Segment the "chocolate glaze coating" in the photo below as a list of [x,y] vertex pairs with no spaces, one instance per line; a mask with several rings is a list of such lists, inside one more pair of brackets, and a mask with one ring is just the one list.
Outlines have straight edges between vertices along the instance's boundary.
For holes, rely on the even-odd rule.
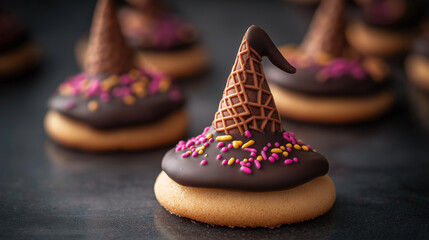
[[[99,109],[95,112],[90,111],[87,106],[91,98],[85,99],[79,96],[64,96],[57,93],[49,99],[48,104],[50,108],[57,111],[66,116],[83,122],[95,128],[104,129],[118,128],[137,125],[150,123],[160,119],[181,108],[184,106],[185,100],[181,95],[179,99],[172,100],[170,96],[170,92],[165,92],[147,96],[143,98],[136,98],[136,103],[132,105],[128,105],[116,98],[112,98],[108,103],[99,102]],[[77,105],[70,109],[67,108],[67,102],[74,101]]]
[[[307,182],[317,177],[325,175],[328,171],[329,167],[327,160],[321,154],[311,151],[301,151],[293,150],[287,158],[292,158],[297,157],[299,161],[289,165],[283,163],[286,157],[282,156],[278,160],[273,163],[267,160],[260,161],[262,167],[258,169],[252,164],[252,174],[246,174],[240,170],[241,164],[234,164],[230,166],[221,164],[222,159],[229,159],[233,157],[237,159],[249,158],[249,152],[242,149],[231,149],[226,152],[222,152],[220,147],[217,146],[218,141],[214,141],[204,149],[204,153],[195,157],[189,156],[185,158],[182,157],[184,150],[176,152],[175,149],[170,150],[164,157],[162,161],[162,168],[170,178],[181,185],[193,187],[214,188],[239,190],[248,191],[272,191],[289,189]],[[282,145],[289,143],[283,137],[281,132],[271,133],[260,133],[256,131],[251,131],[252,137],[248,138],[239,134],[232,135],[234,140],[240,140],[244,143],[250,140],[256,141],[251,147],[260,150],[269,142],[273,143],[278,142]],[[207,133],[213,134],[213,139],[224,134],[216,131],[212,126]],[[223,156],[221,160],[215,159],[219,153]],[[199,164],[202,160],[206,160],[208,164],[204,165]],[[227,144],[232,141],[226,141]]]
[[323,67],[315,65],[307,68],[298,68],[298,72],[293,75],[288,74],[272,66],[266,66],[266,73],[268,81],[290,90],[306,94],[322,96],[339,96],[343,97],[350,96],[356,96],[372,94],[387,88],[389,85],[389,79],[380,82],[374,81],[368,73],[363,79],[357,79],[349,75],[347,75],[336,78],[331,77],[322,82],[317,79],[317,74]]

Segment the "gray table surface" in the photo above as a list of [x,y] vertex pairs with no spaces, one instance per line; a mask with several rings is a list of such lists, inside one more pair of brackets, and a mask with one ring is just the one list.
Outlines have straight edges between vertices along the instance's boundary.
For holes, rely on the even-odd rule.
[[[160,168],[160,161],[167,148],[144,152],[92,154],[65,149],[51,142],[44,133],[43,124],[47,98],[64,78],[79,71],[74,59],[73,46],[76,40],[87,31],[94,6],[94,1],[11,1],[4,4],[22,14],[37,40],[44,46],[43,66],[36,73],[18,81],[3,83],[0,94],[0,239],[248,239],[334,239],[403,238],[421,239],[429,237],[429,134],[417,125],[408,109],[403,87],[404,76],[400,65],[393,64],[398,92],[398,100],[393,111],[387,116],[375,122],[350,126],[321,126],[284,121],[285,129],[292,131],[323,153],[330,161],[330,175],[337,186],[337,200],[332,210],[323,216],[313,220],[272,229],[234,229],[210,226],[171,215],[158,204],[153,193],[153,185]],[[247,27],[253,23],[264,27],[277,44],[298,43],[302,37],[310,20],[312,10],[276,1],[207,1],[187,0],[173,2],[174,6],[191,20],[201,31],[205,42],[211,51],[213,64],[210,72],[183,85],[189,97],[188,112],[192,120],[187,136],[196,135],[211,122],[241,39]]]

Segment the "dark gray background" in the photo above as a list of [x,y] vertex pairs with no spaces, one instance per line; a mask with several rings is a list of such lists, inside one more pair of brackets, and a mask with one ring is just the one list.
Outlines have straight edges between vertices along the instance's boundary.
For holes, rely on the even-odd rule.
[[[315,147],[329,159],[331,165],[330,174],[337,187],[337,200],[332,210],[323,216],[314,220],[273,229],[233,229],[209,226],[171,215],[158,204],[153,193],[153,185],[160,168],[160,161],[167,148],[144,152],[99,154],[91,154],[64,149],[49,141],[43,130],[43,118],[46,111],[46,100],[64,78],[79,71],[74,59],[73,48],[77,39],[87,31],[95,2],[86,0],[63,1],[9,1],[4,4],[21,14],[28,24],[35,38],[44,46],[44,56],[42,66],[36,73],[23,79],[1,84],[0,97],[0,239],[223,239],[227,238],[244,239],[309,239],[334,238],[338,239],[403,238],[421,239],[429,237],[429,140],[428,133],[417,125],[409,112],[403,91],[403,73],[399,64],[393,64],[399,99],[393,111],[385,118],[370,123],[348,126],[320,126],[284,121],[285,130],[293,131],[305,141]],[[188,112],[192,119],[189,136],[197,134],[211,122],[242,37],[247,27],[253,23],[264,27],[277,44],[299,42],[304,34],[313,10],[277,1],[213,1],[183,0],[172,2],[174,6],[198,27],[212,54],[212,67],[210,73],[183,84],[189,97]]]

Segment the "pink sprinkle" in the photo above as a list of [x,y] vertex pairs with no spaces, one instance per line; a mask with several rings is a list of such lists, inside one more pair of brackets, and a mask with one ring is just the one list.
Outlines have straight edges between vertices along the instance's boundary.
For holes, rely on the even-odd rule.
[[198,154],[198,152],[193,152],[192,155],[192,157],[196,157]]
[[193,151],[195,151],[195,146],[192,146],[189,148]]
[[239,163],[243,166],[247,165],[246,164],[246,162],[243,162],[243,161]]
[[228,148],[230,149],[234,147],[233,146],[230,142],[230,144],[228,144]]
[[254,161],[255,166],[259,169],[261,168],[260,162],[258,161]]
[[182,145],[186,143],[185,142],[184,140],[180,140],[178,144]]
[[100,87],[100,81],[98,80],[93,80],[90,86],[87,91],[88,95],[91,96],[95,95],[99,89]]
[[188,152],[186,152],[182,154],[182,158],[184,158],[190,155]]
[[197,145],[199,145],[201,143],[198,139],[195,143]]
[[203,137],[202,136],[199,140],[200,142],[205,143],[207,140],[207,138]]
[[185,146],[187,148],[194,144],[194,141],[190,140],[192,141],[188,141]]
[[310,149],[311,149],[311,146],[309,145],[306,146]]
[[214,141],[213,137],[212,139],[211,137],[209,141],[210,142]]
[[251,163],[249,162],[247,162],[246,165],[247,167],[251,167]]
[[255,160],[253,158],[249,158],[249,162],[253,162]]
[[293,160],[294,162],[298,162],[298,158],[294,157]]
[[256,149],[252,148],[246,148],[243,150],[256,153],[258,151]]
[[202,135],[204,135],[209,131],[210,127],[211,126],[207,126],[204,130]]
[[127,74],[123,74],[120,78],[120,82],[123,84],[130,84],[134,82],[133,78],[132,80],[131,77]]
[[275,147],[279,147],[281,145],[277,142],[275,142]]
[[240,163],[240,159],[236,159],[235,163],[236,162],[238,165]]
[[272,155],[277,161],[279,158],[279,157],[277,153],[273,153]]
[[225,158],[222,162],[222,165],[226,165],[227,164],[227,160]]
[[170,92],[170,97],[173,101],[177,101],[181,99],[182,95],[179,89],[177,88],[172,88]]
[[229,150],[225,147],[224,147],[220,150],[223,152],[227,152]]
[[223,142],[219,142],[217,146],[220,147],[222,147],[226,144]]
[[223,157],[221,155],[217,155],[217,159],[219,160]]
[[286,148],[288,152],[291,152],[292,151],[290,147],[288,147]]
[[267,156],[265,152],[266,151],[261,151],[261,154],[264,160],[267,160]]
[[267,146],[263,147],[263,151],[267,151],[269,149],[266,147]]
[[207,163],[207,161],[206,160],[202,160],[200,164],[202,165],[206,165]]
[[271,143],[268,143],[267,146],[270,147],[272,146]]
[[208,147],[209,146],[209,142],[207,142],[203,144],[205,145],[203,146]]
[[110,100],[110,96],[106,91],[105,93],[101,93],[100,96],[101,101],[105,102],[109,102]]
[[275,161],[275,157],[274,159],[271,155],[268,159],[270,162],[274,163]]
[[239,169],[242,171],[247,174],[252,174],[252,172],[250,168],[243,166]]
[[291,165],[293,161],[290,159],[286,159],[284,162],[284,164],[289,165],[290,163]]
[[245,136],[248,138],[252,137],[252,136],[249,130],[246,130],[245,132]]
[[255,152],[251,152],[250,154],[252,157],[256,157],[256,153]]

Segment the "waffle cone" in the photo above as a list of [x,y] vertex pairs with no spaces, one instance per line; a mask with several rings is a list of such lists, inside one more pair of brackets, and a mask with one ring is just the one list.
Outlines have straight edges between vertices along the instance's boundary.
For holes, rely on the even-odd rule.
[[305,55],[311,58],[315,58],[318,54],[323,53],[333,56],[341,56],[345,42],[345,25],[344,4],[343,0],[322,0],[322,1],[317,9],[309,28],[300,48]]
[[85,73],[92,75],[99,75],[120,74],[129,71],[133,66],[133,55],[124,38],[121,32],[114,4],[112,0],[99,0],[96,7],[92,24],[84,67]]
[[233,67],[231,73],[228,78],[226,86],[212,125],[218,131],[222,131],[226,134],[240,134],[244,135],[246,130],[255,130],[261,132],[282,132],[281,119],[276,107],[274,100],[264,74],[262,63],[262,56],[266,55],[275,65],[288,72],[294,72],[295,70],[281,55],[266,33],[260,27],[252,26],[247,31],[242,41]]

